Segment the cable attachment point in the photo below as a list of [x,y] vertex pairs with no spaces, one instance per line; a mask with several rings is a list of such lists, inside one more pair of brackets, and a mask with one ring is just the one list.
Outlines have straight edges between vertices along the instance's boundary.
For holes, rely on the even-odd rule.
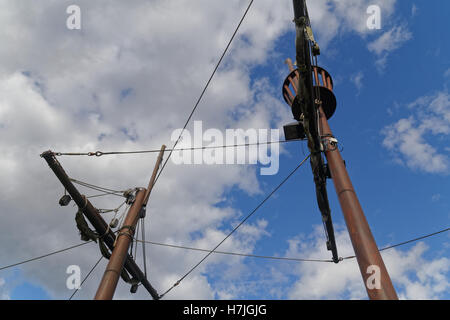
[[136,189],[127,189],[123,194],[123,195],[126,199],[126,204],[128,205],[132,205],[134,203],[136,196]]
[[88,152],[88,154],[86,155],[91,156],[95,156],[99,157],[103,155],[103,152],[99,151],[95,151],[97,152]]
[[302,73],[303,73],[307,72],[307,68],[305,64],[300,65],[298,66],[298,70]]
[[301,16],[301,17],[294,19],[293,18],[293,22],[297,25],[296,26],[300,27],[304,27],[308,25],[309,23],[309,21],[307,17],[305,16]]
[[320,54],[320,48],[318,44],[316,43],[318,42],[313,42],[312,50],[312,54],[315,56],[321,55]]
[[[133,237],[135,232],[135,228],[133,226],[129,225],[123,225],[119,230],[118,237],[117,235],[116,242],[118,238],[123,235],[128,236],[133,242]],[[128,232],[122,232],[123,229],[128,229]]]
[[330,135],[324,135],[326,136],[322,136],[322,140],[323,150],[321,150],[325,152],[328,151],[333,151],[337,149],[338,145],[338,141],[334,136]]
[[109,223],[110,228],[114,229],[118,226],[119,220],[117,218],[113,218],[110,223],[110,225]]
[[337,146],[338,142],[339,141],[335,138],[331,138],[328,140],[331,145],[333,146]]
[[133,294],[137,292],[139,285],[139,281],[137,279],[133,278],[132,278],[130,282],[131,282],[130,294],[131,293]]
[[143,219],[144,217],[145,219],[146,213],[146,205],[145,205],[141,207],[139,214],[139,218]]
[[70,202],[72,200],[71,196],[67,194],[66,189],[64,191],[64,195],[60,198],[59,203],[60,206],[67,206]]

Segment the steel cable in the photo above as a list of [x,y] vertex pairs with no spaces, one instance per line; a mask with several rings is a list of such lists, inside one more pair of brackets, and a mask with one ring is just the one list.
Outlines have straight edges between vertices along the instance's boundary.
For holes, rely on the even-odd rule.
[[[254,0],[251,0],[234,32],[225,49],[214,69],[204,88],[201,93],[192,110],[179,136],[174,144],[172,149],[173,149],[174,149],[180,140],[184,132],[194,113],[202,99],[209,85],[220,65],[231,44],[237,33],[248,12],[253,4]],[[164,163],[158,175],[155,180],[155,185],[164,169],[174,150],[171,150],[169,154]]]
[[[280,144],[298,141],[303,141],[303,139],[294,139],[290,140],[285,140],[271,141],[251,143],[235,144],[230,145],[210,146],[195,147],[183,148],[179,148],[165,149],[165,151],[173,152],[174,151],[191,151],[212,149],[225,148],[245,147],[250,146],[261,145]],[[154,153],[158,153],[162,150],[158,149],[152,149],[148,150],[124,151],[110,151],[106,152],[100,151],[95,152],[77,153],[72,153],[54,152],[55,156],[91,156],[95,155],[98,157],[105,155],[118,155],[135,154]]]
[[303,165],[310,156],[309,154],[285,179],[266,196],[263,201],[258,204],[253,211],[248,214],[230,233],[211,250],[195,265],[182,277],[170,288],[163,293],[160,297],[161,298],[169,292],[182,281],[190,274],[218,248],[222,244],[241,226],[267,201],[297,170]]
[[89,277],[94,270],[103,258],[103,256],[100,257],[100,258],[91,269],[86,276],[82,281],[79,288],[76,289],[70,297],[69,300],[73,300],[72,299],[78,291],[82,286],[84,283]]
[[87,244],[94,241],[91,240],[91,241],[86,242],[63,249],[52,252],[44,255],[29,259],[16,263],[6,266],[0,268],[0,271],[16,266],[30,262],[44,258],[49,256],[76,248]]

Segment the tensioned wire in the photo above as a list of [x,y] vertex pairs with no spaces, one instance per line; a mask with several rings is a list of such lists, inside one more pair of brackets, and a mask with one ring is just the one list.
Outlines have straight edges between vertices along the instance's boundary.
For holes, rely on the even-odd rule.
[[163,293],[160,297],[161,298],[169,292],[175,287],[179,285],[182,281],[198,267],[221,245],[235,232],[252,216],[256,213],[259,208],[285,183],[290,179],[293,175],[306,161],[306,160],[310,158],[309,154],[305,159],[303,159],[297,167],[276,187],[247,215],[230,233],[211,250],[196,264],[171,287]]
[[[269,141],[250,143],[233,144],[229,145],[209,146],[194,147],[182,148],[177,148],[165,149],[165,151],[171,151],[169,152],[178,151],[191,151],[212,149],[227,148],[245,147],[252,146],[267,145],[276,144],[280,144],[299,141],[305,141],[302,139],[294,139],[290,140],[285,140]],[[135,154],[154,153],[158,153],[162,150],[158,149],[150,149],[148,150],[122,151],[110,151],[104,152],[100,151],[92,152],[54,152],[54,156],[95,156],[99,157],[105,155],[120,155]]]
[[[254,1],[255,0],[251,0],[248,5],[244,13],[226,47],[224,51],[214,69],[204,88],[201,93],[185,123],[181,131],[179,136],[171,149],[174,149],[180,140],[195,111],[200,103],[203,97],[222,61],[238,31],[251,7]],[[154,184],[155,185],[164,170],[165,167],[173,152],[171,150],[156,178]]]
[[[211,253],[217,254],[236,255],[240,256],[258,258],[264,259],[281,260],[295,261],[326,262],[333,262],[332,260],[312,259],[307,259],[288,257],[284,257],[264,256],[248,254],[229,252],[219,251],[215,251]],[[28,259],[12,264],[0,267],[0,271],[17,266],[30,262],[42,259],[58,253],[64,252],[87,244],[93,242],[92,239],[91,241],[85,242],[62,249],[45,254],[40,256]],[[421,240],[446,232],[450,231],[450,228],[446,228],[439,231],[415,238],[379,249],[380,252],[415,242]],[[211,252],[211,250],[191,247],[186,246],[182,246],[157,242],[151,241],[146,241],[144,242],[153,245],[189,250],[198,251]],[[353,259],[356,256],[348,256],[343,258],[343,260]]]

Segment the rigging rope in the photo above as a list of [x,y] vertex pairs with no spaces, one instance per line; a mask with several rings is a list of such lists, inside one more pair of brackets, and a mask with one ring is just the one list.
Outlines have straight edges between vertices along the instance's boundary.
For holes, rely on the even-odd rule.
[[145,223],[144,218],[141,218],[141,222],[142,226],[141,231],[142,229],[142,243],[143,257],[144,271],[144,275],[146,279],[147,277],[147,272],[146,255],[146,251],[145,242],[146,244],[145,237]]
[[94,270],[103,258],[103,256],[101,256],[94,266],[91,269],[86,276],[82,281],[79,288],[76,289],[70,297],[69,300],[73,300],[72,299],[78,291],[82,286],[84,283],[89,277]]
[[[191,151],[213,149],[224,148],[245,147],[250,146],[261,145],[280,144],[298,141],[303,141],[303,139],[293,139],[291,140],[282,140],[261,142],[226,145],[216,146],[188,147],[190,148],[175,148],[175,146],[171,149],[165,149],[165,151],[171,151],[169,152],[178,151]],[[99,151],[93,152],[75,153],[71,153],[55,152],[54,155],[57,156],[95,156],[99,157],[105,155],[118,155],[135,154],[154,153],[158,153],[162,150],[158,149],[152,149],[148,150],[126,151],[111,151],[105,152]]]
[[262,202],[256,206],[254,210],[247,215],[225,238],[221,241],[211,250],[195,265],[182,277],[171,287],[163,293],[160,297],[161,298],[169,292],[182,281],[200,265],[204,261],[222,244],[242,225],[270,198],[299,168],[303,165],[310,156],[309,154],[283,181],[266,196]]
[[[433,233],[422,236],[406,241],[396,244],[385,247],[381,249],[379,249],[379,252],[394,248],[400,246],[408,244],[414,242],[433,236],[441,233],[448,232],[450,229],[450,228],[446,228],[446,229],[441,230]],[[356,258],[355,254],[354,256],[349,256],[342,259],[345,259],[343,260]]]
[[[179,136],[171,149],[174,149],[180,140],[184,132],[194,113],[202,99],[209,85],[220,65],[231,44],[237,33],[240,27],[251,7],[254,1],[255,0],[251,0],[242,17],[232,36],[227,45],[223,53],[215,67],[212,73],[205,86],[193,108],[182,130],[181,131]],[[160,171],[155,180],[155,185],[158,180],[164,169],[173,152],[171,150],[163,165]]]
[[[45,258],[52,255],[70,250],[87,244],[94,241],[87,241],[89,242],[84,242],[77,245],[71,246],[67,248],[59,250],[43,255],[16,263],[2,267],[0,267],[0,271],[20,265],[30,262]],[[429,234],[396,244],[385,247],[378,251],[383,251],[387,250],[421,240],[430,237],[446,232],[450,231],[450,228],[445,228],[445,229]],[[210,250],[180,246],[149,241],[146,241],[146,243],[154,245],[184,249],[200,251],[205,251],[210,252]],[[213,253],[222,254],[241,255],[245,255],[237,253],[215,251]],[[282,259],[277,257],[267,257],[261,256],[249,255],[247,256],[255,257],[271,259]],[[356,258],[355,256],[349,256],[342,259],[345,260]],[[294,260],[297,258],[282,258],[285,259]]]
[[70,250],[87,244],[94,241],[87,241],[89,242],[84,242],[80,244],[68,247],[68,248],[63,249],[59,250],[43,255],[33,258],[25,260],[20,262],[5,266],[0,268],[0,271],[23,264],[37,260],[47,257],[52,255]]
[[[332,264],[333,260],[319,259],[312,259],[296,258],[284,257],[268,256],[249,254],[231,252],[221,251],[215,251],[212,253],[216,254],[229,255],[247,257],[274,260],[296,261],[297,262],[328,262]],[[157,242],[149,241],[136,240],[136,241],[145,243],[153,245],[173,248],[204,252],[210,252],[211,250],[177,245],[161,243]]]
[[123,193],[127,190],[124,190],[120,191],[102,187],[78,180],[77,179],[69,178],[71,182],[82,186],[87,188],[92,189],[97,191],[102,192],[106,195],[107,194],[115,195],[117,196],[124,197]]

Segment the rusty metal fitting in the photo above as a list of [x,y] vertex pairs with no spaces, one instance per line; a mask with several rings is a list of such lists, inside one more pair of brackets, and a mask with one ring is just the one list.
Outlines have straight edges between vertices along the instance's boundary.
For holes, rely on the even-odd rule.
[[[327,135],[322,137],[322,141],[321,145],[323,145],[323,150],[321,150],[325,152],[328,151],[333,151],[337,149],[338,145],[338,140],[333,136],[332,136]],[[330,145],[332,148],[327,147]]]
[[91,156],[95,156],[99,157],[103,155],[103,152],[99,151],[95,151],[97,152],[88,152],[88,154],[86,155]]

